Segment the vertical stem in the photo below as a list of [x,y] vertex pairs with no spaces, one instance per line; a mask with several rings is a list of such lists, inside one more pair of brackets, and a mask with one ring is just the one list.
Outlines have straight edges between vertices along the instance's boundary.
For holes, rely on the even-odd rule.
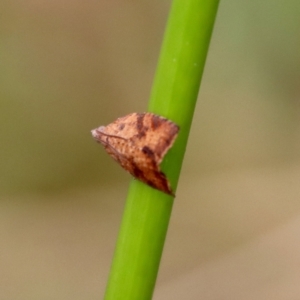
[[[149,111],[159,114],[172,120],[180,126],[180,133],[173,147],[166,156],[162,164],[162,169],[168,176],[174,191],[176,189],[186,146],[204,66],[219,0],[174,0],[172,6],[164,39],[149,105]],[[105,296],[105,300],[150,300],[152,297],[173,203],[173,197],[153,189],[138,181],[132,180],[130,187],[112,266]]]

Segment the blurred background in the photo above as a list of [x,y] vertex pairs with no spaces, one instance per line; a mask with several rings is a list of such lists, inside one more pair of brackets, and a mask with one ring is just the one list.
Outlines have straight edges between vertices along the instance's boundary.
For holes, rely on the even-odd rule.
[[[146,109],[171,1],[36,1],[4,0],[1,4],[0,49],[1,140],[0,157],[0,300],[39,299],[102,299],[123,210],[130,176],[114,163],[91,137],[90,130],[131,112],[142,112]],[[255,1],[223,0],[220,4],[177,193],[154,299],[258,299],[300,299],[300,87],[300,2],[296,0],[285,2],[279,0]]]

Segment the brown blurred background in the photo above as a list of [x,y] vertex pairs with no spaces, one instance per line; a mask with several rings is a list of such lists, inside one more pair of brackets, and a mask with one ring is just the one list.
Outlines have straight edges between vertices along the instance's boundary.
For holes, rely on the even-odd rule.
[[[39,299],[102,299],[126,196],[130,176],[121,170],[92,139],[90,130],[131,112],[146,110],[170,3],[166,1],[5,1],[1,2],[0,57],[1,130],[0,165],[0,300]],[[221,1],[179,185],[154,299],[212,299],[281,299],[300,299],[300,74],[300,2],[296,0],[283,2],[279,0],[247,1]]]

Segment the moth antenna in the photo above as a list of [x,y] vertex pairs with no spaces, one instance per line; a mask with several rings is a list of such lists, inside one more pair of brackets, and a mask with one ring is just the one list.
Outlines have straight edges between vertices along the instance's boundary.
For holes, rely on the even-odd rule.
[[109,146],[109,148],[113,150],[116,155],[117,156],[121,156],[126,159],[125,157],[126,156],[117,151],[117,149],[116,149],[111,145],[108,143],[110,142],[102,141],[105,145]]
[[118,138],[124,140],[128,140],[124,138],[119,136],[105,133],[96,129],[91,132],[93,133],[93,131],[95,131],[105,136],[110,137]]

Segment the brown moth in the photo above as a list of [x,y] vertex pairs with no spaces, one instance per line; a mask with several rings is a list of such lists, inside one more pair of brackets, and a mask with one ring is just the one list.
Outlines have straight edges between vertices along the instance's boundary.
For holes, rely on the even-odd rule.
[[99,127],[91,131],[95,140],[103,145],[109,155],[115,160],[127,171],[137,179],[147,184],[152,187],[168,194],[174,196],[170,184],[165,175],[161,170],[159,166],[165,155],[172,146],[178,134],[179,128],[176,124],[167,119],[152,113],[133,113],[120,118],[108,125]]

